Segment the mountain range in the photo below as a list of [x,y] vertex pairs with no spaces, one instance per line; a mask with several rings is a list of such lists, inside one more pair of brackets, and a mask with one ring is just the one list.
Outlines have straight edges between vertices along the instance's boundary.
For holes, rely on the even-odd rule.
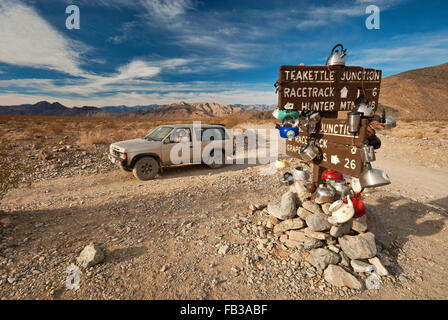
[[[42,101],[32,105],[0,106],[0,114],[38,115],[51,116],[106,117],[138,117],[168,119],[208,118],[219,117],[237,113],[246,112],[253,113],[256,118],[264,119],[271,117],[271,111],[276,108],[276,105],[259,104],[247,105],[238,104],[224,105],[213,103],[189,103],[182,101],[165,105],[154,104],[130,107],[125,105],[100,107],[88,106],[69,108],[57,102],[51,103],[46,101]],[[400,119],[442,120],[448,119],[448,62],[441,65],[412,70],[401,73],[382,79],[379,103],[381,108],[386,108],[388,114]]]

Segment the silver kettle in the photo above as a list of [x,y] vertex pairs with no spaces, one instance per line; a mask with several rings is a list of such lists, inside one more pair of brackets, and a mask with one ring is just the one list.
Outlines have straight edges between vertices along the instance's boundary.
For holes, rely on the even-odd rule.
[[303,161],[308,162],[310,162],[320,154],[319,150],[315,144],[308,141],[308,143],[307,144],[303,144],[301,145],[299,150],[299,154]]
[[366,166],[367,170],[364,170],[361,174],[359,178],[359,181],[362,188],[371,188],[383,186],[391,184],[391,182],[386,172],[383,171],[378,169],[373,169],[369,161],[368,163],[367,161]]
[[[329,66],[333,66],[337,65],[342,66],[340,65],[345,66],[345,58],[347,50],[348,49],[344,49],[342,44],[337,44],[332,50],[330,57],[327,60],[326,65]],[[341,49],[341,51],[337,50],[335,51],[339,46]]]
[[328,202],[333,202],[336,194],[335,190],[333,188],[325,186],[324,184],[320,184],[318,188],[316,190],[313,196],[315,199],[314,201],[319,204],[330,203]]

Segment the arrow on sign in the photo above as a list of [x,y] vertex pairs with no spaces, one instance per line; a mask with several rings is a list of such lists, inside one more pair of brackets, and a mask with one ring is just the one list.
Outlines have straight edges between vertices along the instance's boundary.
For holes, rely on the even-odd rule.
[[287,110],[292,110],[294,108],[294,104],[289,102],[285,104],[284,109]]
[[340,163],[340,161],[337,155],[332,155],[331,158],[331,163],[335,165],[338,165],[336,164]]

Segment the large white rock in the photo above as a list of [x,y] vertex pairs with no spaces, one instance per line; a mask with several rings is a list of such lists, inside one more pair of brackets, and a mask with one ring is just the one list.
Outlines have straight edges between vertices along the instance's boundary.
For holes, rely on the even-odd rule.
[[309,228],[313,231],[318,231],[316,232],[331,230],[329,229],[333,226],[327,221],[328,216],[323,213],[316,213],[318,214],[313,214],[308,216],[306,219],[306,223]]
[[342,268],[338,266],[330,264],[324,272],[324,279],[332,285],[339,287],[347,287],[353,289],[360,290],[363,288],[363,284],[355,277],[351,274],[347,272]]
[[293,218],[295,219],[291,219],[285,220],[281,222],[274,227],[274,233],[281,233],[285,232],[289,230],[295,230],[300,229],[305,227],[305,222],[300,218]]
[[353,260],[366,259],[372,258],[376,256],[377,250],[375,241],[375,237],[373,233],[368,232],[356,236],[352,236],[346,235],[342,237],[338,238],[338,240],[342,250],[346,253],[349,258]]
[[103,252],[100,247],[92,243],[91,243],[85,247],[81,252],[77,259],[77,263],[83,267],[89,267],[100,263],[103,261],[105,257]]
[[381,276],[385,276],[389,274],[388,270],[383,265],[378,257],[373,257],[375,258],[368,259],[369,262],[376,267],[377,271],[377,273]]
[[318,249],[314,249],[310,251],[310,255],[307,257],[307,261],[311,264],[316,268],[322,270],[323,270],[330,264],[335,264],[339,263],[340,259],[339,255],[327,249],[319,248]]
[[303,207],[309,211],[310,211],[315,214],[323,213],[319,205],[314,202],[310,200],[302,203],[302,207]]
[[365,214],[364,216],[354,219],[352,219],[352,230],[353,230],[359,233],[363,233],[367,231],[368,230],[367,217]]

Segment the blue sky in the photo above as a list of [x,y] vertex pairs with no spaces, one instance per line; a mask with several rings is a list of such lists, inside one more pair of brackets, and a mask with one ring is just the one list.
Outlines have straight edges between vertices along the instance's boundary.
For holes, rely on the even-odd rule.
[[[339,1],[265,0],[216,1],[208,0],[100,0],[93,1],[35,0],[24,1],[0,0],[0,105],[34,103],[41,100],[58,101],[68,106],[143,105],[158,103],[170,103],[182,100],[190,102],[215,102],[225,104],[274,104],[277,100],[273,85],[278,77],[278,67],[283,64],[323,65],[334,44],[343,43],[348,50],[347,64],[382,69],[385,76],[416,68],[448,62],[448,0],[419,1],[415,0],[343,0]],[[65,9],[72,3],[80,8],[80,30],[68,30],[65,25],[66,17]],[[376,4],[380,9],[380,30],[368,30],[365,25],[367,5]]]

